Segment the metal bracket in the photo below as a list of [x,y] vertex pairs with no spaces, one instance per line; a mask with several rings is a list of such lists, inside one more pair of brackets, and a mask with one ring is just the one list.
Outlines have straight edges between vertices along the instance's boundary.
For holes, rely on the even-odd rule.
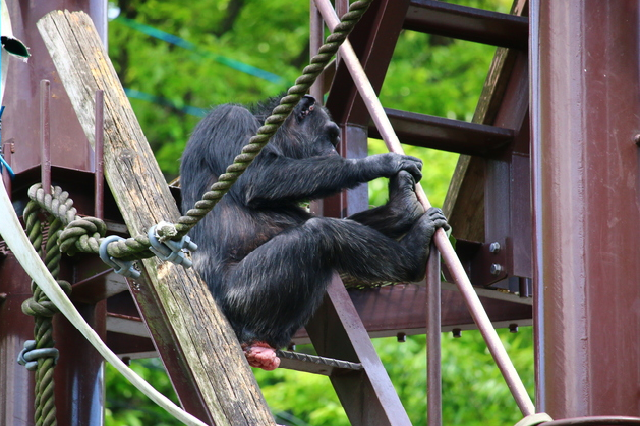
[[135,279],[140,277],[140,272],[133,268],[134,261],[125,261],[108,255],[107,250],[108,245],[112,242],[125,239],[116,235],[112,235],[104,239],[100,246],[99,253],[100,257],[105,263],[113,268],[115,272],[126,277],[134,278]]
[[190,268],[192,265],[192,261],[184,256],[186,251],[192,252],[197,250],[197,245],[191,241],[189,236],[184,235],[180,241],[176,241],[169,239],[162,239],[157,232],[158,225],[155,225],[149,229],[148,235],[151,245],[150,250],[157,255],[160,259],[171,262],[178,265],[181,265],[185,268]]

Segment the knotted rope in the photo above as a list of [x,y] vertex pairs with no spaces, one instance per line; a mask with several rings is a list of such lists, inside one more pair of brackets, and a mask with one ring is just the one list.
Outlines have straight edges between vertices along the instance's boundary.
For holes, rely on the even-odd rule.
[[[49,225],[47,242],[43,250],[43,227],[39,216],[41,208],[36,202],[30,201],[25,208],[24,213],[27,235],[39,255],[44,257],[45,264],[62,289],[69,295],[71,291],[71,286],[67,281],[57,280],[60,269],[61,252],[58,248],[58,237],[63,226],[62,221],[53,215],[49,216]],[[35,422],[37,426],[53,426],[57,424],[54,391],[54,379],[53,372],[57,357],[57,351],[48,351],[50,355],[43,356],[38,359],[38,366],[36,371]],[[54,349],[52,318],[55,313],[59,312],[56,306],[36,284],[32,282],[33,297],[24,301],[21,308],[24,313],[35,317],[35,327],[34,332],[36,344],[34,350]]]

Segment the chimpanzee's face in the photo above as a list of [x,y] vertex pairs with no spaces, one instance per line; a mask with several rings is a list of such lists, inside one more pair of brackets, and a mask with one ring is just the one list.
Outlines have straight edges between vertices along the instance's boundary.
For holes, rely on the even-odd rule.
[[308,156],[337,155],[336,148],[340,141],[340,130],[337,124],[333,122],[327,109],[321,105],[317,105],[313,97],[306,95],[300,101],[293,113],[297,130],[306,136],[305,138],[310,144],[307,148]]

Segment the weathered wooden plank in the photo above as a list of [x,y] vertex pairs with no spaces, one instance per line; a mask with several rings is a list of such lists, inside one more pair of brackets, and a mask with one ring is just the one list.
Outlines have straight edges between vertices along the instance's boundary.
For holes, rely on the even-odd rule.
[[[159,304],[150,311],[165,313],[146,320],[156,339],[172,339],[172,359],[163,358],[166,364],[180,369],[168,368],[173,380],[184,380],[185,376],[193,385],[193,392],[188,398],[183,393],[181,400],[184,406],[206,421],[218,425],[273,425],[274,421],[244,357],[235,336],[207,288],[194,271],[153,258],[141,261],[145,283],[134,283],[133,287],[144,287],[141,307],[143,311],[152,303]],[[132,235],[145,232],[149,227],[163,220],[174,221],[179,217],[179,212],[147,141],[140,128],[115,71],[106,53],[90,18],[82,12],[71,13],[58,11],[50,13],[39,21],[38,26],[85,133],[94,145],[94,97],[97,89],[105,91],[105,147],[104,151],[105,175],[125,221]],[[203,404],[206,409],[198,408]]]

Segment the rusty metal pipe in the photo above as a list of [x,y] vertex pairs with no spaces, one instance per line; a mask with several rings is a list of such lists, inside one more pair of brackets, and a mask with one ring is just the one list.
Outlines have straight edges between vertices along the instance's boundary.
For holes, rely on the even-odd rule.
[[41,157],[41,180],[45,194],[51,194],[51,150],[50,145],[51,141],[50,134],[50,101],[51,93],[49,80],[43,79],[40,83],[40,135]]
[[[494,360],[500,369],[517,404],[524,416],[534,414],[535,409],[525,387],[490,321],[459,260],[444,230],[439,228],[434,237],[434,241],[447,265],[455,282],[463,296],[473,319],[481,333]],[[340,48],[340,53],[348,68],[356,86],[375,124],[391,152],[403,154],[403,149],[377,96],[370,84],[364,71],[349,41],[347,39]],[[316,0],[316,6],[332,31],[340,21],[328,0]],[[419,183],[416,187],[416,193],[420,201],[427,210],[431,206]]]
[[441,278],[440,255],[432,242],[430,249],[430,253],[427,264],[426,287],[427,296],[426,311],[427,357],[427,426],[442,426],[442,380],[441,361],[442,357],[441,348],[442,329],[441,286]]
[[95,206],[95,217],[103,219],[104,213],[104,90],[96,90],[95,123]]
[[[318,11],[313,0],[310,0],[310,55],[312,56],[316,54],[323,43],[324,37],[324,23],[321,16]],[[321,74],[321,77],[315,80],[310,89],[310,95],[314,97],[319,103],[324,104],[324,79]]]
[[543,263],[544,259],[542,241],[542,218],[539,212],[543,199],[539,179],[543,172],[541,161],[539,154],[541,146],[541,124],[539,119],[540,113],[541,87],[539,83],[540,79],[540,74],[538,66],[540,58],[539,35],[540,15],[539,17],[540,0],[531,0],[529,5],[530,23],[530,73],[531,91],[530,104],[531,126],[531,171],[532,175],[531,190],[533,217],[533,291],[534,311],[533,315],[534,343],[535,398],[538,410],[544,412],[546,411],[546,384],[545,363],[543,357],[545,351],[545,341],[544,304],[543,292],[544,282],[539,278],[543,276]]

